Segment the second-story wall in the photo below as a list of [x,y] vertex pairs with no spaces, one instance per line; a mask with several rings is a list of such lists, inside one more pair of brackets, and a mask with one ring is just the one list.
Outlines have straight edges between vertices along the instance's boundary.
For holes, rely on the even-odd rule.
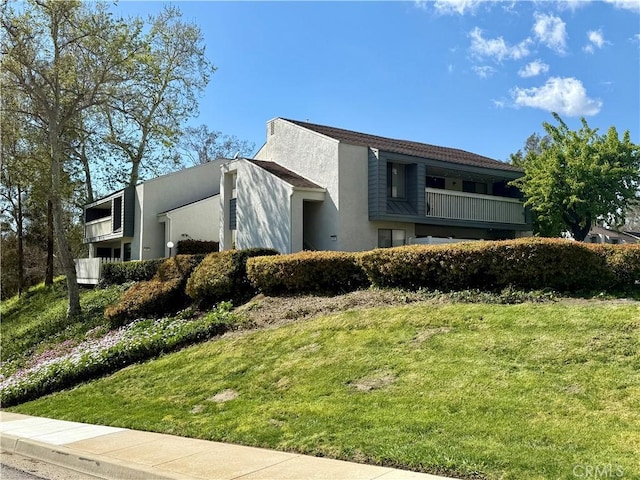
[[220,179],[220,166],[223,161],[214,161],[169,174],[144,182],[136,187],[136,207],[135,218],[137,234],[132,243],[132,258],[143,259],[159,258],[164,256],[166,243],[164,225],[158,221],[158,214],[219,193]]
[[338,179],[339,167],[338,159],[340,143],[336,140],[294,124],[283,119],[277,118],[267,123],[267,142],[254,157],[259,160],[265,160],[274,162],[288,169],[326,189],[327,193],[323,202],[312,206],[313,213],[312,226],[308,224],[307,239],[314,249],[321,250],[339,250],[343,249],[340,243],[341,236],[340,231],[341,221],[338,212],[341,191]]

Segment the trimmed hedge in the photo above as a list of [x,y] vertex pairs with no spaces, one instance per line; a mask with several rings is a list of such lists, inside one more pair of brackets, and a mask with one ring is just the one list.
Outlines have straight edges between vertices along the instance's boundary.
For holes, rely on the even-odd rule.
[[159,267],[166,259],[155,259],[151,260],[133,261],[113,263],[107,263],[102,266],[102,277],[100,281],[100,286],[103,287],[121,284],[134,281],[147,281],[152,279],[156,273]]
[[123,294],[118,303],[109,307],[105,311],[105,316],[113,327],[119,326],[138,318],[161,316],[177,311],[188,304],[189,300],[184,293],[184,287],[190,274],[203,259],[202,255],[179,255],[164,260],[152,280],[139,282],[133,285]]
[[370,282],[375,286],[411,289],[425,288],[447,290],[459,290],[471,288],[486,290],[498,290],[508,287],[524,289],[550,289],[566,292],[594,290],[614,290],[633,286],[640,278],[640,245],[610,246],[596,246],[568,240],[554,239],[529,238],[516,240],[492,242],[474,242],[434,246],[410,246],[375,250],[359,254],[358,259]]
[[484,268],[481,256],[487,242],[466,243],[431,246],[414,245],[394,248],[378,249],[362,253],[357,256],[358,261],[372,285],[384,288],[400,288],[416,290],[422,288],[445,290],[480,288],[488,284],[482,280]]
[[630,288],[640,283],[640,244],[625,244],[621,245],[590,245],[590,247],[604,257],[613,287],[619,289],[625,289]]
[[190,277],[186,286],[186,294],[202,306],[207,306],[223,300],[228,300],[236,303],[244,300],[256,292],[247,278],[246,266],[248,258],[258,256],[271,256],[280,254],[276,250],[265,248],[252,248],[241,250],[228,250],[207,255]]
[[207,254],[219,251],[219,242],[213,241],[209,241],[188,239],[186,240],[182,240],[177,242],[177,254]]
[[322,251],[320,252],[304,252],[274,257],[258,257],[249,259],[247,263],[247,275],[251,283],[260,291],[268,295],[309,293],[332,294],[345,293],[365,287],[369,285],[367,278],[354,253]]

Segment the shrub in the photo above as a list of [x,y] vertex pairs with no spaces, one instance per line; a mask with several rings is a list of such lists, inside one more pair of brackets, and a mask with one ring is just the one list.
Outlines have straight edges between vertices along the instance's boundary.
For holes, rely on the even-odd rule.
[[590,246],[603,257],[610,275],[612,284],[615,288],[624,290],[634,288],[640,281],[640,244],[626,244],[624,245],[595,245]]
[[491,261],[490,270],[497,287],[511,285],[527,289],[547,288],[567,292],[575,292],[583,290],[605,289],[611,287],[612,277],[604,259],[585,243],[559,239],[550,239],[530,238],[487,245]]
[[219,242],[213,241],[209,241],[188,239],[186,240],[182,240],[177,242],[177,254],[192,254],[190,255],[199,254],[206,254],[219,251]]
[[209,254],[195,270],[187,282],[186,293],[194,300],[203,305],[209,305],[222,300],[229,300],[235,302],[241,301],[253,294],[254,290],[247,277],[246,266],[248,258],[257,256],[278,255],[277,250],[262,248],[254,248],[241,250],[230,250]]
[[[498,290],[508,287],[527,289],[550,289],[567,292],[613,288],[614,274],[611,266],[619,264],[617,276],[626,278],[635,276],[634,270],[623,263],[631,260],[634,254],[603,255],[583,243],[557,239],[528,238],[524,239],[494,242],[474,242],[435,246],[413,246],[374,250],[360,254],[358,260],[372,284],[381,287],[396,287],[410,289],[424,288],[448,290],[460,290],[474,288],[485,290]],[[624,260],[614,260],[617,255],[624,255]]]
[[155,259],[151,260],[133,261],[113,263],[107,263],[102,266],[102,277],[100,281],[100,286],[105,286],[116,285],[134,281],[146,281],[153,278],[159,266],[163,263],[165,259]]
[[384,249],[378,249],[362,253],[357,256],[358,261],[372,284],[379,287],[396,287],[414,290],[421,288],[451,290],[474,288],[480,288],[486,285],[486,259],[483,254],[485,246],[488,242],[469,242],[456,244],[433,246],[426,246],[416,245]]
[[258,257],[250,259],[247,263],[247,275],[252,284],[261,292],[268,294],[294,294],[313,293],[330,294],[350,292],[369,285],[367,278],[354,253],[321,251],[322,252],[304,252],[274,257]]
[[188,299],[184,293],[184,287],[190,274],[202,259],[202,256],[192,255],[180,255],[164,260],[151,280],[136,283],[127,290],[121,298],[119,302],[105,309],[105,316],[109,321],[112,327],[119,326],[137,318],[159,316],[176,311],[188,304]]

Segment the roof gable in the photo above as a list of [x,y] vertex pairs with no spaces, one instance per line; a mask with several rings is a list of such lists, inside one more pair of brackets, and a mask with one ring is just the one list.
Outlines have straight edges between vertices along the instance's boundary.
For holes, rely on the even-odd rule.
[[394,139],[356,132],[333,127],[320,125],[288,119],[282,119],[286,121],[327,136],[345,143],[369,147],[384,151],[465,165],[511,171],[521,172],[521,169],[510,164],[459,149],[438,146],[411,141]]

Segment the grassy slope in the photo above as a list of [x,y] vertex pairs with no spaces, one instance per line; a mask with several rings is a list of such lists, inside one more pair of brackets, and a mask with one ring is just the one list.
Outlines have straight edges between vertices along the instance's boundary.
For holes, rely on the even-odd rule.
[[48,288],[41,284],[32,288],[22,297],[13,297],[1,303],[0,314],[2,320],[0,324],[0,337],[2,341],[1,358],[4,363],[3,373],[9,373],[21,366],[33,355],[60,346],[63,342],[72,345],[84,339],[89,330],[99,327],[104,334],[109,328],[103,316],[104,308],[118,299],[122,292],[122,288],[117,286],[105,289],[81,290],[81,305],[84,313],[72,322],[66,319],[67,298],[63,279],[57,279],[53,287]]
[[[640,438],[640,306],[636,303],[580,302],[538,305],[426,305],[353,311],[267,330],[233,336],[193,347],[151,362],[130,367],[110,377],[17,407],[12,411],[289,450],[470,477],[477,471],[488,478],[574,478],[574,466],[611,464],[624,469],[625,478],[639,478]],[[215,395],[230,389],[238,398],[221,403]]]

